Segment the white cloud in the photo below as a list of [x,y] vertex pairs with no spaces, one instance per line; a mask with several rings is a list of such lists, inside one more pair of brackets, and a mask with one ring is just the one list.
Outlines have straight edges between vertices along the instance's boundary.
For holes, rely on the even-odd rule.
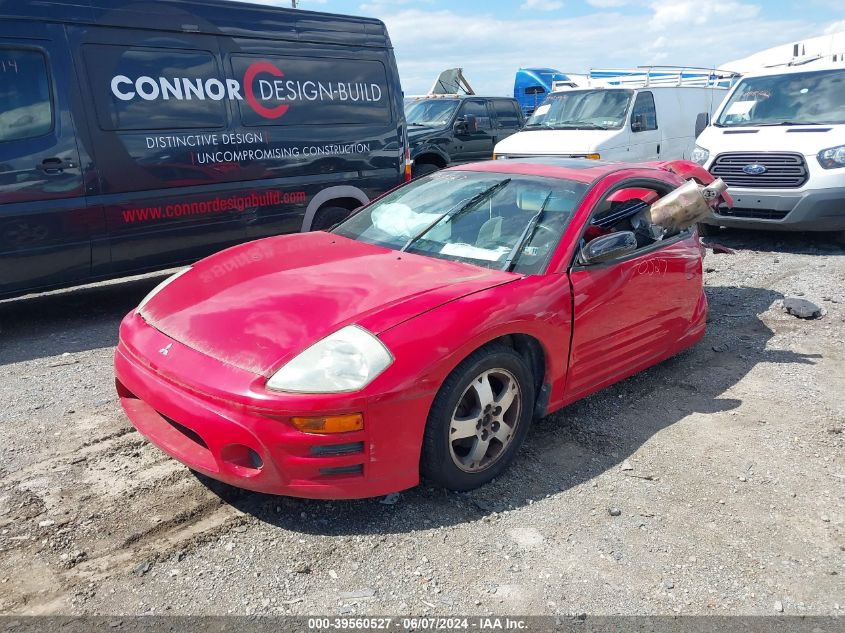
[[562,8],[564,3],[558,0],[525,0],[520,7],[523,10],[553,11]]
[[628,0],[587,0],[588,4],[597,8],[603,9],[610,8],[616,8],[624,6],[628,4]]
[[640,65],[663,64],[694,66],[714,66],[778,44],[818,35],[826,24],[781,19],[774,13],[762,12],[757,5],[729,1],[715,8],[704,1],[676,0],[677,11],[667,10],[663,4],[632,15],[596,13],[574,17],[501,17],[491,14],[474,14],[471,18],[448,9],[401,8],[390,12],[383,4],[376,15],[385,21],[395,48],[404,90],[409,94],[425,93],[441,70],[452,67],[463,67],[465,74],[478,93],[504,95],[512,92],[514,74],[519,67],[553,67],[565,72],[584,72],[593,67],[630,67]]
[[838,33],[845,33],[845,20],[839,20],[841,21],[834,22],[827,26],[824,31],[824,35],[830,35]]
[[651,3],[651,7],[654,12],[652,23],[655,28],[662,29],[671,27],[698,26],[709,25],[715,29],[722,28],[725,21],[744,21],[756,18],[760,12],[760,6],[728,1],[707,2],[700,0],[676,0],[670,3],[663,1]]

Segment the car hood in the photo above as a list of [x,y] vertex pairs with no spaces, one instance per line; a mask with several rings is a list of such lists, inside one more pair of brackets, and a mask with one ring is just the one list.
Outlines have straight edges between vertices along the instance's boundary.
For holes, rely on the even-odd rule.
[[320,232],[269,238],[231,248],[194,264],[193,269],[177,278],[147,303],[140,312],[146,322],[166,335],[213,358],[254,373],[268,375],[283,362],[340,328],[354,322],[376,334],[429,310],[466,295],[518,279],[519,275],[382,248],[328,233]]
[[709,127],[698,137],[697,144],[709,150],[712,156],[725,152],[777,152],[800,153],[807,157],[813,157],[821,150],[841,144],[842,134],[845,126],[775,126],[753,127]]
[[593,153],[605,142],[619,137],[620,130],[540,130],[521,131],[508,137],[495,145],[495,154],[509,154],[539,156],[544,155],[564,155]]

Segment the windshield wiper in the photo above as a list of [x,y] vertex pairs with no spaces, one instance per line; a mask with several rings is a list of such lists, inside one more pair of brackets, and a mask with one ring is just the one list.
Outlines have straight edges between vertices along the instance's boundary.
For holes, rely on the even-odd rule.
[[557,124],[558,127],[563,126],[574,129],[595,129],[604,130],[608,129],[607,126],[604,126],[589,122],[571,120],[567,120]]
[[550,191],[539,211],[533,216],[520,236],[519,240],[511,251],[505,263],[504,268],[505,271],[510,271],[515,263],[517,255],[521,253],[523,248],[533,237],[537,227],[544,215],[546,206],[553,193]]
[[409,122],[408,125],[411,126],[416,126],[427,127],[425,124],[413,122]]
[[824,125],[821,123],[814,122],[810,122],[792,121],[787,120],[785,121],[762,123],[751,125],[754,127],[779,126],[804,125]]
[[400,250],[401,253],[406,251],[443,220],[446,218],[454,218],[490,198],[496,193],[510,183],[511,179],[507,178],[475,195],[462,205],[458,207],[454,207],[438,217],[435,221],[426,226],[423,230],[410,238]]

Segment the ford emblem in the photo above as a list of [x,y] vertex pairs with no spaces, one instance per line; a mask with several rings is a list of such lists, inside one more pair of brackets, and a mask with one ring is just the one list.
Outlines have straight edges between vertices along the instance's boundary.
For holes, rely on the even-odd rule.
[[758,164],[750,164],[745,166],[742,170],[745,174],[752,175],[759,175],[764,173],[768,170],[764,165]]

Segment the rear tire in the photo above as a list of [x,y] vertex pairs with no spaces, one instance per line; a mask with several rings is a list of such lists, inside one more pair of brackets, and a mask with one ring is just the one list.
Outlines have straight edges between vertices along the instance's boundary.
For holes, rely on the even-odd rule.
[[319,209],[312,223],[310,230],[314,231],[329,230],[347,218],[351,214],[350,210],[340,207],[330,206]]
[[500,344],[492,344],[476,351],[455,368],[443,383],[432,405],[424,434],[421,461],[421,474],[447,489],[462,491],[474,489],[500,475],[510,464],[523,442],[532,421],[535,401],[535,389],[531,370],[521,355],[511,348]]
[[435,172],[441,169],[436,165],[429,163],[423,163],[418,165],[415,164],[412,169],[412,179],[420,178],[421,177]]

